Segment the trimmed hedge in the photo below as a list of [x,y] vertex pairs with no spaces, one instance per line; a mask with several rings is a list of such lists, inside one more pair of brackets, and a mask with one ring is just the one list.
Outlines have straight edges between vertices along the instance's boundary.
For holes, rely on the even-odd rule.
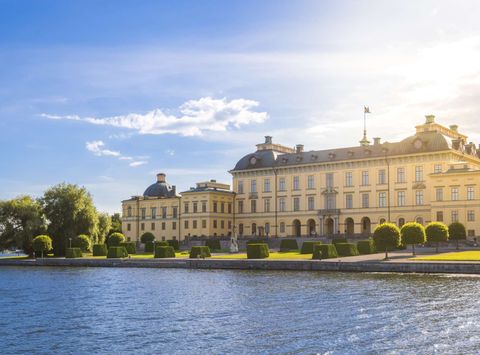
[[359,252],[361,255],[372,254],[376,252],[375,245],[373,240],[369,239],[370,240],[362,240],[357,242],[357,248]]
[[76,248],[80,248],[82,252],[87,252],[91,250],[91,240],[89,236],[84,234],[81,234],[79,235],[73,239],[72,244],[72,246]]
[[65,258],[78,258],[83,257],[83,256],[81,248],[76,247],[74,248],[66,248]]
[[45,235],[40,235],[35,237],[32,241],[32,246],[35,252],[42,255],[47,254],[52,248],[52,240],[49,236]]
[[301,248],[301,254],[311,254],[313,253],[314,245],[320,245],[323,243],[319,241],[304,241]]
[[269,256],[269,249],[268,244],[264,243],[258,243],[256,244],[248,244],[247,247],[247,258],[250,259],[259,259],[268,258]]
[[175,258],[175,251],[173,247],[171,246],[159,246],[155,248],[155,251],[154,258]]
[[359,252],[356,245],[352,243],[338,243],[335,245],[337,252],[338,256],[346,257],[347,256],[355,256],[359,255]]
[[175,239],[171,239],[173,240],[168,240],[169,247],[170,246],[174,248],[174,250],[178,251],[180,246],[179,243],[179,241]]
[[220,240],[216,239],[209,239],[205,241],[205,246],[208,246],[211,251],[216,250],[221,250],[221,245]]
[[136,254],[136,243],[134,242],[124,242],[119,245],[125,247],[126,250],[128,254]]
[[322,244],[318,245],[314,245],[312,257],[312,259],[320,260],[322,259],[335,258],[339,257],[338,256],[335,244]]
[[296,240],[297,239],[282,239],[280,243],[280,251],[282,252],[286,252],[292,250],[298,250],[298,244]]
[[93,256],[107,256],[108,250],[107,246],[104,244],[94,244],[93,247]]
[[253,238],[247,241],[247,245],[250,244],[260,244],[267,243],[266,239],[258,238]]
[[348,240],[345,238],[335,238],[332,240],[332,244],[337,245],[335,244],[344,243],[348,243]]
[[140,239],[141,243],[143,243],[145,244],[149,242],[153,242],[155,240],[155,236],[150,232],[146,232],[144,233],[143,233]]
[[211,255],[210,250],[208,246],[192,246],[190,253],[189,258],[201,258],[210,257]]
[[169,241],[157,241],[153,244],[155,244],[155,247],[162,246],[170,246],[168,242]]
[[154,242],[146,242],[145,245],[145,252],[154,252]]
[[112,233],[108,238],[108,240],[107,245],[108,243],[109,247],[114,246],[118,246],[125,241],[125,237],[122,233],[116,232],[114,233]]
[[113,247],[109,247],[107,255],[107,258],[123,258],[128,257],[128,254],[124,246],[117,246]]

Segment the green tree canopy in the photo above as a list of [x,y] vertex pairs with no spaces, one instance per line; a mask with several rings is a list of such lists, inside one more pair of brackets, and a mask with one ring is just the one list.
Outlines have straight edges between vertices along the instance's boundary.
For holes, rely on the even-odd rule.
[[419,223],[414,222],[410,222],[403,225],[400,231],[401,237],[403,244],[408,245],[412,245],[412,254],[415,255],[415,251],[414,246],[416,244],[421,244],[425,243],[426,239],[425,229],[423,225]]
[[53,247],[55,255],[63,255],[69,238],[75,238],[78,234],[96,235],[98,226],[98,219],[97,212],[93,204],[92,198],[85,188],[75,185],[62,183],[52,187],[46,191],[41,201],[44,211],[46,217],[49,222],[48,228],[48,232],[53,238]]
[[91,245],[92,245],[90,237],[84,234],[81,234],[74,238],[72,243],[73,247],[81,248],[82,252],[86,252],[91,251]]
[[145,244],[146,243],[153,242],[155,240],[155,236],[150,232],[145,232],[141,237],[141,242]]
[[122,225],[121,218],[119,213],[114,213],[111,217],[111,226],[108,234],[111,234],[117,232],[122,233]]
[[466,238],[466,229],[464,225],[462,223],[458,222],[452,222],[448,227],[449,239],[451,240],[455,240],[456,242],[456,248],[458,251],[459,247],[459,240],[465,240]]
[[112,246],[118,246],[125,241],[125,236],[121,233],[116,232],[116,233],[111,234],[108,238],[108,243],[109,247]]
[[46,224],[42,208],[39,202],[33,199],[29,196],[21,196],[14,199],[4,201],[0,201],[0,248],[12,248],[10,247],[22,248],[25,252],[29,253],[33,250],[31,245],[33,237],[46,232]]
[[447,241],[449,237],[448,227],[443,223],[439,222],[432,222],[427,225],[425,229],[427,240],[429,242],[435,242],[436,244],[436,251],[438,254],[438,248],[439,242]]
[[110,232],[111,228],[111,218],[109,214],[105,213],[101,213],[99,214],[98,215],[98,232],[96,238],[95,243],[102,244],[104,243],[107,236]]
[[34,251],[38,254],[41,254],[42,257],[52,249],[52,240],[49,236],[45,235],[39,235],[33,239],[32,243]]
[[400,245],[400,233],[399,229],[395,224],[391,223],[384,223],[377,226],[374,231],[373,235],[373,239],[376,247],[378,251],[385,250],[385,259],[388,259],[388,249],[395,248]]

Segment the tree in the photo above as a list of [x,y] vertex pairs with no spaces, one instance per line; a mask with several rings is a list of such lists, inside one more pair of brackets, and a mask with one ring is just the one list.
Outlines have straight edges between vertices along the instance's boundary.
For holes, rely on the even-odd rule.
[[111,234],[108,238],[108,243],[109,247],[112,246],[118,246],[125,241],[125,236],[121,233],[116,232],[116,233]]
[[93,204],[92,198],[85,188],[75,185],[62,183],[52,187],[45,192],[41,202],[46,217],[49,222],[48,229],[48,233],[53,237],[53,247],[55,255],[63,255],[69,238],[75,238],[78,234],[96,235],[98,226],[98,219],[97,212]]
[[155,240],[155,236],[151,233],[149,232],[145,232],[141,237],[141,242],[145,244],[151,242],[153,242]]
[[103,244],[104,243],[107,236],[110,232],[111,228],[111,217],[106,213],[101,213],[99,214],[98,215],[98,231],[96,239],[94,242],[99,244]]
[[121,218],[119,213],[114,213],[111,217],[111,225],[110,230],[108,234],[111,234],[117,232],[122,233],[122,225]]
[[48,253],[52,248],[52,240],[49,236],[45,235],[40,235],[36,237],[35,237],[32,242],[33,248],[36,253],[40,253],[43,259],[44,253]]
[[14,247],[23,249],[27,253],[31,254],[33,252],[32,245],[32,240],[34,236],[45,233],[46,229],[46,225],[44,215],[40,203],[29,196],[21,196],[14,199],[6,201],[0,201],[0,248],[9,248]]
[[415,255],[415,244],[421,244],[425,243],[426,239],[425,229],[423,225],[419,223],[414,222],[410,222],[403,225],[400,231],[402,243],[406,245],[412,244],[412,255]]
[[449,236],[448,228],[447,227],[444,223],[438,222],[430,222],[425,229],[427,240],[429,242],[436,242],[436,251],[438,254],[439,250],[439,242],[446,241],[448,240]]
[[395,224],[391,223],[384,223],[377,226],[374,231],[373,235],[373,239],[377,250],[385,250],[385,260],[388,260],[388,249],[395,248],[400,245],[400,233],[399,229]]
[[80,234],[82,235],[79,235],[73,239],[73,247],[81,248],[82,252],[87,252],[91,250],[91,241],[90,237],[84,234]]
[[458,222],[452,222],[448,227],[449,239],[451,240],[455,240],[456,242],[456,250],[459,250],[459,240],[465,240],[466,238],[466,231],[465,227],[462,223]]

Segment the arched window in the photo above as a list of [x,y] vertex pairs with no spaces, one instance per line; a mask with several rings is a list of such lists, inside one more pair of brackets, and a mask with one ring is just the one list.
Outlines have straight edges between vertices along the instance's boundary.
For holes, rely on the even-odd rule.
[[285,224],[286,223],[282,222],[280,224],[280,233],[285,233]]
[[239,235],[242,236],[244,232],[244,226],[243,224],[239,224]]
[[398,226],[401,227],[405,224],[405,219],[403,218],[399,218],[398,222]]
[[256,223],[252,223],[251,227],[251,231],[252,235],[256,235],[257,231],[257,228]]
[[381,218],[379,222],[381,224],[383,224],[387,221],[383,218]]
[[127,216],[130,217],[132,216],[132,208],[130,205],[127,210]]
[[416,222],[423,225],[423,218],[421,217],[417,217],[416,220]]
[[265,232],[267,236],[270,234],[270,225],[271,224],[267,223],[265,225]]

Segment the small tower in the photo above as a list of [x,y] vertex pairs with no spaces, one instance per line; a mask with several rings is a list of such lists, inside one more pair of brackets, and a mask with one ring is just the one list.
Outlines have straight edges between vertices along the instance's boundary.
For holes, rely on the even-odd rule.
[[370,114],[370,110],[368,106],[364,106],[364,124],[363,137],[360,141],[361,146],[367,146],[371,143],[370,142],[367,138],[366,123],[366,114]]

